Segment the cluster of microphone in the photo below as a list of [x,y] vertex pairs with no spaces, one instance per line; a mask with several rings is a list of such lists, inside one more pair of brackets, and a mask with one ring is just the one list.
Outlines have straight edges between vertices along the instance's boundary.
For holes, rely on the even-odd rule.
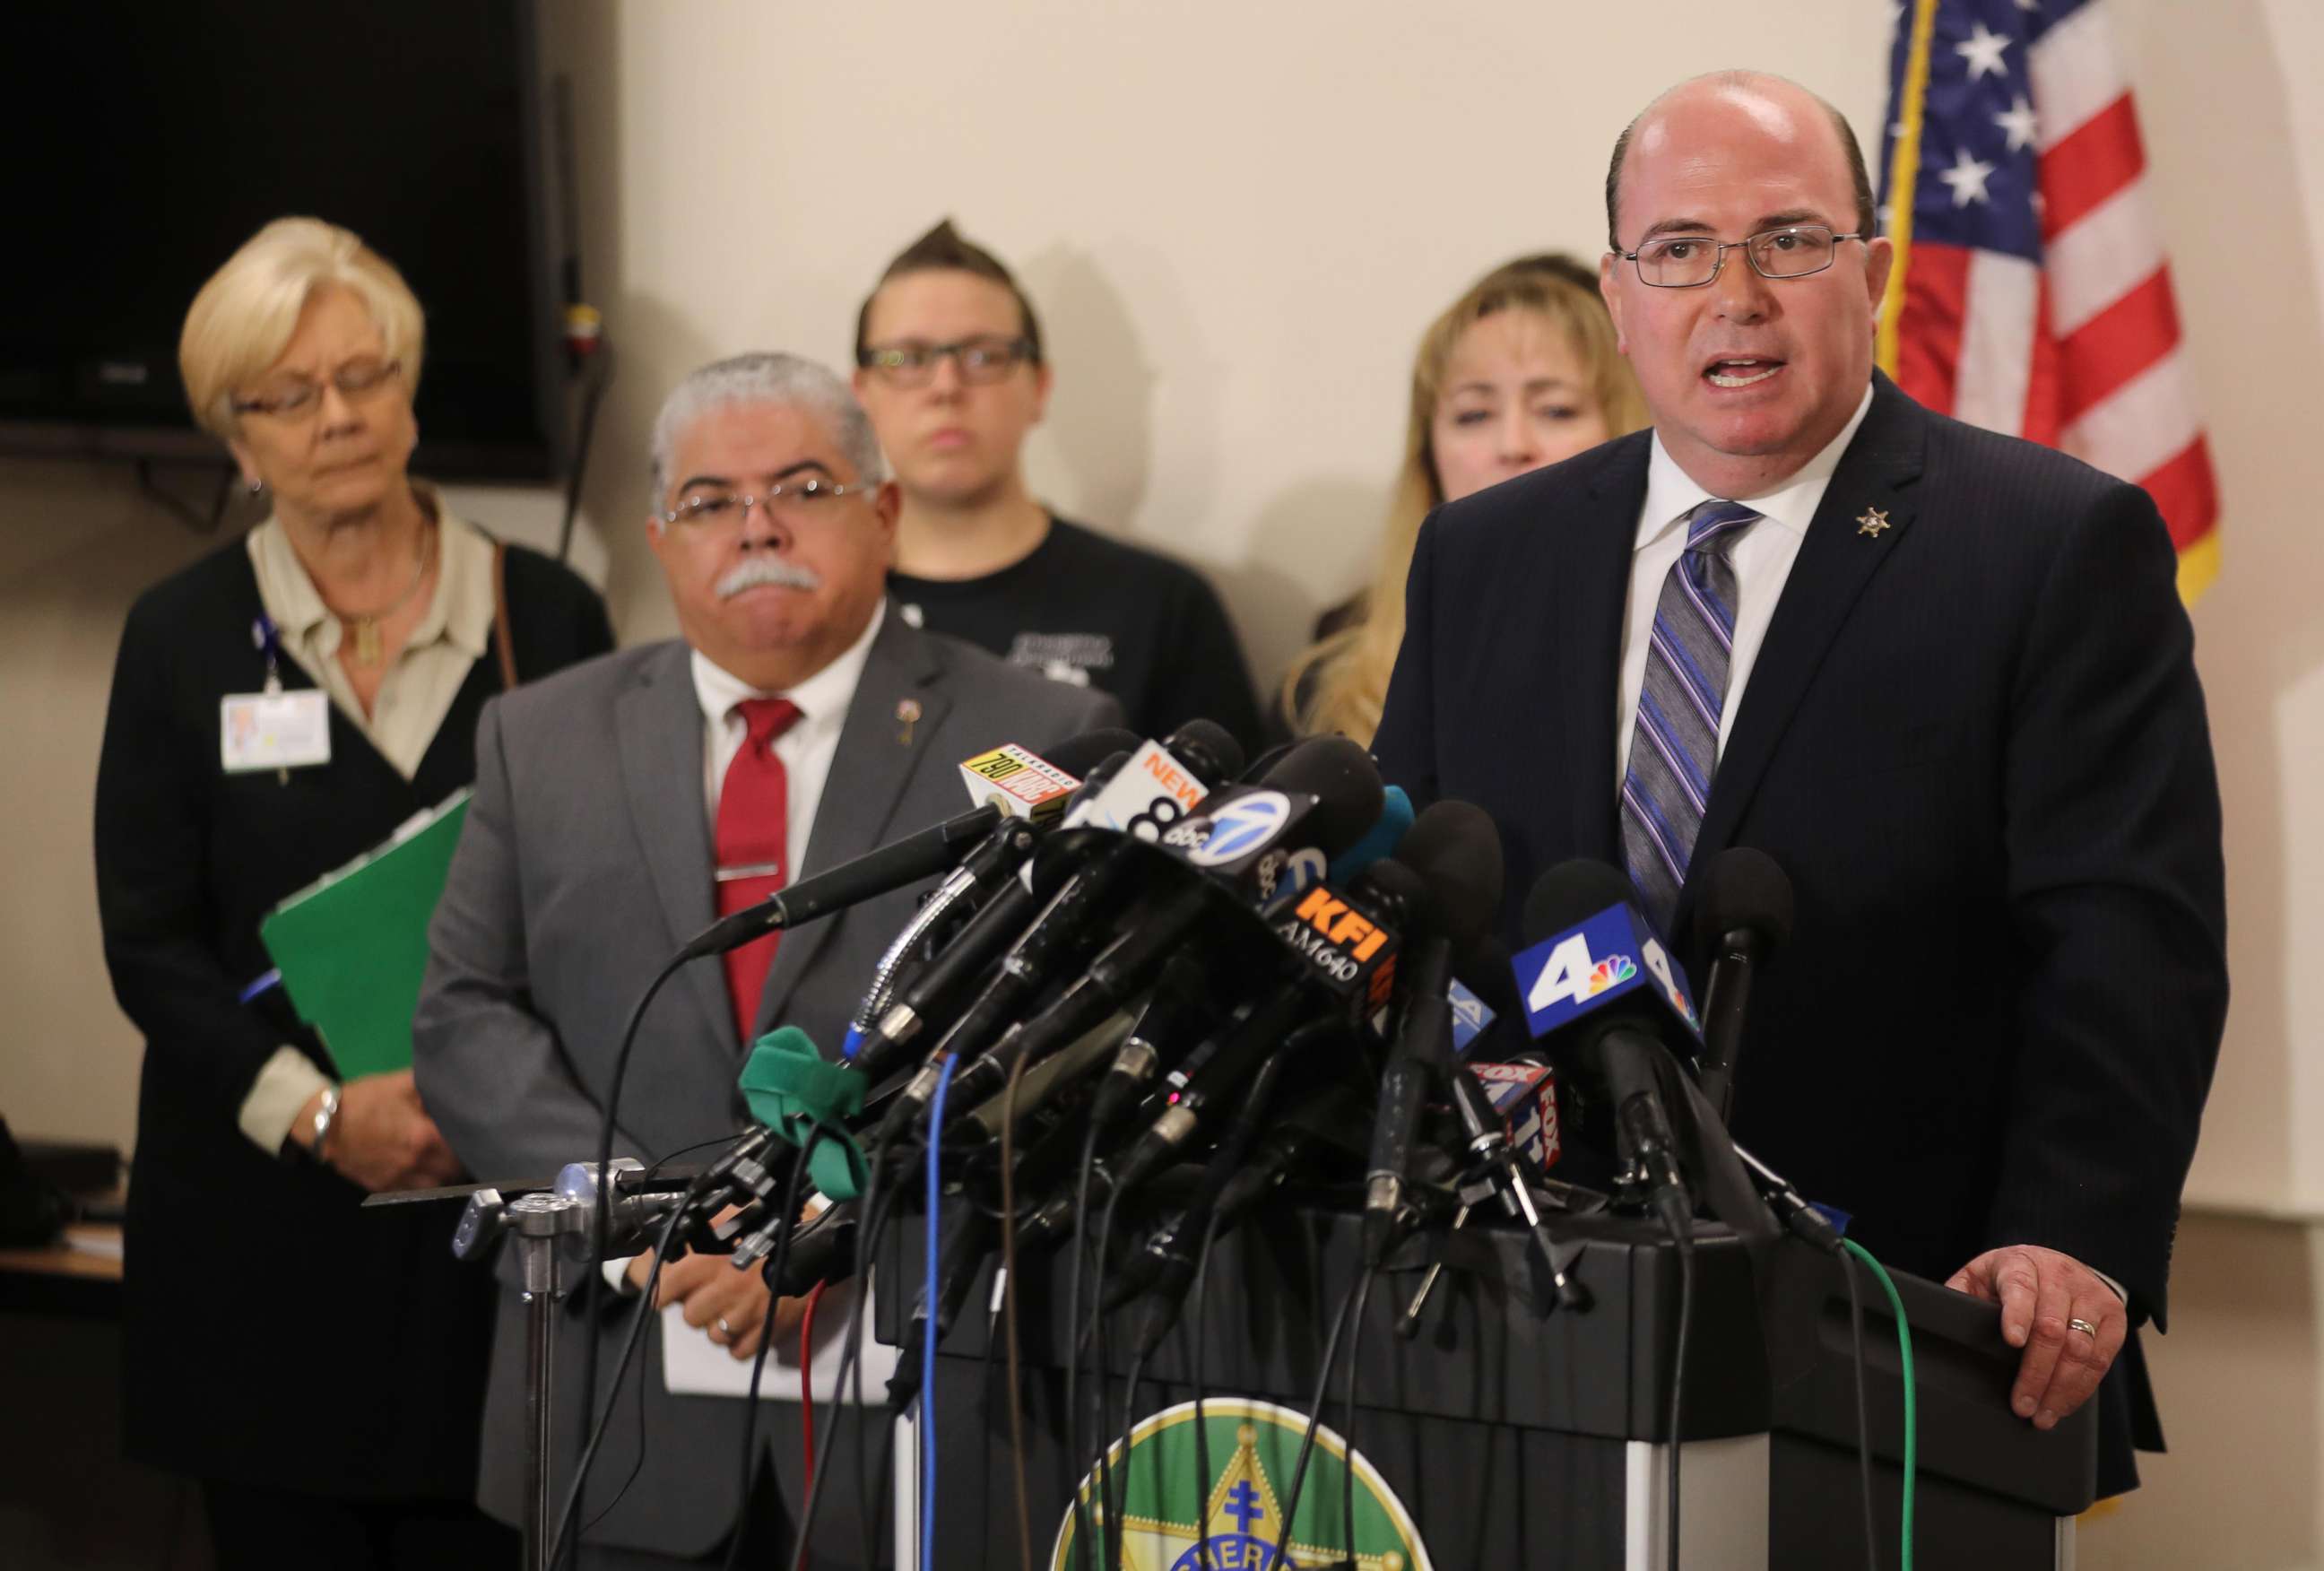
[[[1738,1153],[1724,1133],[1751,974],[1789,930],[1791,891],[1779,868],[1757,852],[1726,852],[1707,879],[1697,930],[1712,964],[1704,1014],[1622,874],[1602,863],[1568,862],[1545,873],[1523,904],[1526,947],[1512,958],[1491,936],[1502,906],[1503,850],[1489,816],[1458,800],[1415,810],[1357,744],[1330,736],[1279,747],[1250,767],[1222,728],[1194,721],[1159,742],[1096,731],[1038,755],[1008,747],[964,764],[972,809],[722,920],[688,947],[702,956],[933,877],[936,887],[883,955],[840,1058],[865,1094],[851,1131],[867,1157],[871,1192],[895,1192],[933,1161],[951,1195],[936,1276],[922,1293],[890,1398],[900,1404],[916,1390],[918,1339],[945,1336],[1009,1222],[1018,1259],[1056,1249],[1103,1215],[1131,1219],[1101,1264],[1103,1308],[1124,1310],[1134,1352],[1149,1352],[1173,1326],[1205,1246],[1292,1178],[1361,1193],[1366,1265],[1381,1267],[1416,1231],[1487,1202],[1534,1233],[1558,1303],[1579,1309],[1589,1298],[1544,1206],[1543,1143],[1554,1154],[1558,1102],[1536,1083],[1554,1076],[1620,1154],[1616,1197],[1652,1213],[1683,1248],[1699,1209],[1738,1225],[1821,1226],[1783,1181]],[[750,1265],[781,1266],[775,1290],[791,1295],[845,1271],[884,1214],[865,1201],[828,1206],[803,1224],[783,1206],[798,1132],[756,1128],[692,1187],[688,1233]]]

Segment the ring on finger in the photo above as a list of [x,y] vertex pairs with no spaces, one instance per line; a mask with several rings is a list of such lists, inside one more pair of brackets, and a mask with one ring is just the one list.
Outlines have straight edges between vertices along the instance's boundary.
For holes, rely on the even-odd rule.
[[2082,1332],[2096,1340],[2098,1327],[2092,1322],[2074,1317],[2067,1321],[2069,1330]]
[[[727,1319],[720,1316],[715,1322],[715,1326],[718,1332],[731,1338],[733,1334],[733,1329]],[[2076,1321],[2076,1325],[2084,1324]]]

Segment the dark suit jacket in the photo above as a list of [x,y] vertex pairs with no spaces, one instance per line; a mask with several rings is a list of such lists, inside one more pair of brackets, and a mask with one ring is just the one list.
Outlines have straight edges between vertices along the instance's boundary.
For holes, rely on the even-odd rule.
[[[270,967],[258,921],[283,897],[384,841],[401,822],[473,780],[475,716],[503,684],[492,655],[476,661],[412,779],[406,781],[334,707],[327,765],[229,776],[219,770],[220,698],[260,690],[265,669],[249,632],[262,606],[244,542],[239,538],[142,595],[123,631],[97,776],[95,817],[97,891],[109,972],[119,1003],[146,1039],[127,1220],[124,1322],[125,1444],[136,1459],[185,1474],[343,1497],[462,1497],[473,1471],[492,1291],[487,1275],[450,1257],[451,1212],[438,1206],[363,1212],[361,1189],[323,1167],[261,1151],[236,1127],[237,1113],[261,1066],[287,1042],[330,1071],[329,1055],[275,990],[245,1005],[237,993]],[[521,678],[538,677],[612,647],[604,604],[578,577],[543,556],[512,547],[505,560],[510,627]],[[282,662],[286,688],[313,686],[294,662]]]
[[[703,789],[703,721],[684,643],[668,642],[622,652],[517,693],[485,709],[477,737],[477,790],[431,933],[431,961],[414,1029],[420,1093],[454,1149],[475,1172],[522,1178],[594,1158],[612,1065],[630,1008],[669,954],[714,919],[711,840]],[[1038,750],[1121,716],[1116,699],[1014,668],[962,642],[913,629],[890,608],[854,693],[798,873],[804,879],[967,808],[957,764],[1011,740]],[[687,966],[657,997],[641,1027],[620,1103],[615,1153],[651,1160],[744,1128],[748,1116],[735,1083],[743,1058],[720,966],[708,958]],[[681,1557],[707,1552],[737,1515],[742,1401],[668,1391],[656,1334],[641,1358],[646,1446],[641,1472],[589,1541]],[[758,1031],[790,1022],[834,1051],[884,948],[911,916],[921,890],[908,888],[785,935],[765,985]],[[503,1520],[521,1520],[523,1456],[522,1313],[509,1253],[484,1424],[481,1502]],[[798,1410],[786,1404],[758,1426],[794,1506],[801,1497]],[[626,1416],[614,1424],[593,1476],[591,1509],[610,1499],[637,1457],[637,1428]],[[853,1491],[835,1479],[818,1525],[824,1543],[854,1548]],[[577,1414],[581,1331],[560,1338],[560,1401]],[[605,1336],[596,1391],[612,1391],[620,1336]],[[896,716],[906,698],[920,707],[908,728]],[[570,1453],[558,1456],[557,1478],[571,1478]]]
[[[1717,770],[1674,937],[1699,985],[1702,971],[1689,932],[1702,870],[1725,846],[1757,846],[1787,871],[1798,898],[1794,937],[1757,978],[1739,1070],[1735,1132],[1810,1195],[1854,1215],[1853,1234],[1883,1260],[1940,1281],[1984,1249],[2020,1242],[2058,1248],[2126,1285],[2134,1316],[2163,1324],[2172,1236],[2227,1006],[2220,810],[2203,706],[2169,538],[2147,494],[2055,452],[1932,415],[1878,376],[1874,399],[1801,546]],[[1633,543],[1647,479],[1651,434],[1643,431],[1441,509],[1423,528],[1408,584],[1408,630],[1375,746],[1385,775],[1420,799],[1463,798],[1493,813],[1509,861],[1503,935],[1515,944],[1523,900],[1540,872],[1570,856],[1619,862],[1617,800],[1618,674]],[[1889,528],[1866,535],[1858,518],[1883,509]]]

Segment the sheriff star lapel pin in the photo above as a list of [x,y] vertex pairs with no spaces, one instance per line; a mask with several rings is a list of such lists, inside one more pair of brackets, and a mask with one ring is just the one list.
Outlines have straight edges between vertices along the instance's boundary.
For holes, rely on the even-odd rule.
[[1875,508],[1868,508],[1866,513],[1858,518],[1859,534],[1876,538],[1891,526],[1885,511]]

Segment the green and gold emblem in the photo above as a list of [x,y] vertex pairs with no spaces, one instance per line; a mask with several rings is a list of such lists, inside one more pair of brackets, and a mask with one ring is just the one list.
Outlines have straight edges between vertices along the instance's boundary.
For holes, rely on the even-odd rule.
[[[1431,1563],[1404,1506],[1361,1453],[1350,1454],[1341,1436],[1320,1425],[1287,1537],[1281,1515],[1307,1420],[1305,1416],[1269,1403],[1226,1397],[1204,1400],[1202,1432],[1211,1476],[1202,1476],[1194,1404],[1182,1404],[1151,1415],[1133,1428],[1126,1459],[1118,1441],[1108,1454],[1114,1492],[1124,1502],[1120,1531],[1123,1571],[1279,1571],[1352,1562],[1359,1571],[1431,1571]],[[1092,1565],[1102,1565],[1105,1531],[1093,1474],[1080,1489],[1084,1509],[1091,1512]],[[1076,1521],[1070,1508],[1065,1514],[1051,1560],[1053,1571],[1074,1571]],[[1342,1517],[1347,1468],[1353,1468],[1353,1521]]]

